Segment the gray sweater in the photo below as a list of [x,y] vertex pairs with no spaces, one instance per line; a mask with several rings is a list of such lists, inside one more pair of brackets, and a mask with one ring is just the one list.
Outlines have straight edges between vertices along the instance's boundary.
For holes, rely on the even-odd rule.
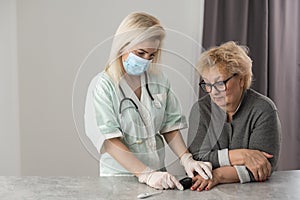
[[[227,117],[226,113],[211,101],[209,94],[203,97],[193,105],[189,119],[188,146],[190,151],[193,155],[194,159],[211,162],[214,168],[230,165],[228,150],[237,149],[253,149],[263,151],[274,155],[273,159],[269,159],[273,172],[276,168],[280,150],[281,128],[277,110],[272,100],[261,94],[251,89],[244,91],[242,102],[232,118],[232,122],[229,123],[226,121]],[[243,183],[255,180],[251,172],[244,166],[234,166],[236,169],[241,183]]]

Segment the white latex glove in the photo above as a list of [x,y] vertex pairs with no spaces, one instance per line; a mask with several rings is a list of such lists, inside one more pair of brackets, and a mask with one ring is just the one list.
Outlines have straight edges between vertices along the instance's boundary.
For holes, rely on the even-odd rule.
[[182,166],[183,165],[189,177],[194,177],[194,173],[195,171],[201,176],[205,179],[212,179],[212,164],[209,162],[196,161],[192,158],[192,154],[190,153],[186,153],[180,158],[180,162]]
[[138,178],[139,182],[144,183],[145,183],[151,187],[158,189],[172,189],[176,188],[180,190],[183,190],[183,187],[175,177],[167,172],[154,171],[149,168],[146,168],[142,174],[138,176]]

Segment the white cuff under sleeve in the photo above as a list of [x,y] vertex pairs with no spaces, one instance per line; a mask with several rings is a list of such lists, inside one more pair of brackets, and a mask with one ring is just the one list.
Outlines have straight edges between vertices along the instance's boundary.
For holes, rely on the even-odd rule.
[[231,165],[229,160],[228,149],[226,148],[227,149],[218,150],[218,156],[219,164],[221,167],[224,166],[229,166]]
[[251,178],[250,180],[250,176],[246,168],[246,166],[234,166],[237,172],[240,182],[241,183],[245,183],[250,182]]

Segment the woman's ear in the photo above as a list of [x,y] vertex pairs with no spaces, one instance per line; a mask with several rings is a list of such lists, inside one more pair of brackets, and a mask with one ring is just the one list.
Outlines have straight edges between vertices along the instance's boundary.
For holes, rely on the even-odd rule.
[[125,52],[127,53],[123,53],[121,56],[121,59],[123,63],[127,58],[129,54],[130,53]]
[[244,88],[245,84],[245,77],[243,76],[242,75],[239,79],[239,84],[241,88]]

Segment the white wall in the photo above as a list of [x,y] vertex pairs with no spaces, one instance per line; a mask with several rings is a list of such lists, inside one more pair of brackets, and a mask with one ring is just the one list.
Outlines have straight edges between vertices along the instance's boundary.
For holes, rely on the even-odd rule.
[[[174,90],[180,97],[185,112],[187,115],[195,96],[193,90],[189,90],[189,83],[194,81],[193,69],[191,65],[182,71],[182,67],[187,65],[186,59],[194,63],[199,51],[191,37],[198,42],[201,35],[201,11],[203,7],[203,0],[180,1],[176,3],[172,0],[157,1],[123,0],[108,0],[104,1],[92,0],[42,0],[18,0],[17,5],[18,45],[20,112],[21,147],[22,175],[98,175],[98,162],[89,152],[93,152],[88,141],[83,135],[82,120],[78,118],[77,131],[73,121],[72,100],[73,83],[77,75],[78,80],[75,84],[75,116],[82,116],[83,102],[89,78],[97,71],[102,70],[109,52],[109,41],[103,43],[88,61],[90,68],[86,68],[78,75],[79,67],[90,51],[98,44],[113,35],[121,20],[129,13],[133,11],[146,11],[158,17],[171,35],[165,39],[167,48],[183,56],[182,58],[167,53],[163,62],[173,67],[166,70],[171,77]],[[177,164],[169,167],[172,173],[179,174],[183,172]],[[183,83],[178,82],[178,76],[186,78]],[[172,153],[169,157],[171,165],[174,160]],[[177,33],[169,30],[171,29],[185,34]]]
[[1,161],[0,168],[0,175],[20,175],[20,142],[19,133],[18,96],[18,81],[17,62],[16,23],[16,2],[13,0],[1,0],[0,3],[0,157]]

